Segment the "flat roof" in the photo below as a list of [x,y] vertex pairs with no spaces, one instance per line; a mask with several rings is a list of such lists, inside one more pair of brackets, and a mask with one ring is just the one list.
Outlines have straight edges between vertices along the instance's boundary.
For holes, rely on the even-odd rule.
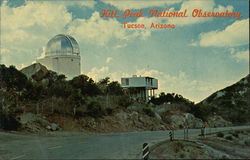
[[120,77],[123,78],[144,78],[157,79],[152,77],[146,76],[135,76],[137,77],[133,76],[135,77],[131,76],[133,77]]

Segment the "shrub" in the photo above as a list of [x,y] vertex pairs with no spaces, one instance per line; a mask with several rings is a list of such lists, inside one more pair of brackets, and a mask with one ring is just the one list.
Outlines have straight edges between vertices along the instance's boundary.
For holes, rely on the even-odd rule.
[[120,85],[117,81],[114,81],[108,84],[106,89],[106,93],[112,95],[123,95],[124,93],[122,87]]
[[2,128],[6,130],[18,130],[20,127],[21,126],[19,122],[15,119],[16,115],[12,113],[2,113],[0,110],[0,128]]
[[130,97],[126,95],[122,95],[124,96],[120,96],[118,101],[118,105],[119,105],[126,108],[127,107],[132,103]]
[[156,105],[159,105],[165,103],[180,103],[188,105],[191,104],[193,105],[194,103],[189,100],[178,94],[173,93],[169,93],[165,94],[163,91],[162,94],[161,92],[158,98],[152,97],[153,98],[149,101],[152,103]]
[[93,96],[101,94],[101,90],[99,89],[97,85],[93,80],[94,79],[92,79],[85,75],[81,75],[76,77],[75,77],[71,80],[69,82],[74,88],[79,89],[81,90],[81,94],[84,95],[89,96]]
[[98,117],[102,117],[105,113],[102,108],[99,102],[95,101],[91,101],[87,106],[87,113],[88,115],[96,118]]
[[21,72],[16,69],[15,66],[6,67],[5,65],[0,65],[0,82],[1,82],[7,86],[9,88],[14,88],[18,90],[22,90],[26,85],[27,81],[27,77]]
[[175,141],[172,145],[172,147],[175,153],[179,152],[179,151],[183,150],[184,146],[184,144],[182,142],[178,141],[176,143]]
[[113,109],[111,108],[106,108],[105,110],[107,114],[108,115],[112,115],[113,111]]
[[68,84],[65,82],[55,82],[55,84],[54,82],[52,86],[51,84],[51,86],[48,90],[48,92],[50,96],[63,97],[67,97],[71,95],[72,93],[73,95],[73,91],[74,91],[72,87]]
[[234,139],[233,138],[232,136],[226,136],[225,139],[230,140],[230,141]]
[[76,117],[81,117],[85,115],[86,114],[86,110],[87,110],[85,105],[82,105],[76,108],[75,118]]
[[238,133],[234,132],[232,133],[231,133],[234,137],[238,138],[239,137]]
[[245,145],[250,146],[250,140],[246,140],[244,141]]
[[149,116],[154,117],[155,114],[154,113],[150,107],[144,107],[143,110],[143,112]]
[[184,158],[185,156],[184,152],[183,154],[182,152],[180,155],[180,158]]
[[218,138],[219,137],[224,137],[224,133],[220,132],[216,134]]

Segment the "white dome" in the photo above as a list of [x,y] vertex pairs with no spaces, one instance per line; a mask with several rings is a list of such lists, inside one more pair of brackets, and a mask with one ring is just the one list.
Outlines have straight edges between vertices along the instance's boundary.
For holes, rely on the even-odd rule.
[[53,38],[49,40],[46,47],[45,54],[46,56],[63,55],[75,55],[79,56],[80,55],[80,51],[79,46],[77,42],[72,36],[61,34],[54,36]]

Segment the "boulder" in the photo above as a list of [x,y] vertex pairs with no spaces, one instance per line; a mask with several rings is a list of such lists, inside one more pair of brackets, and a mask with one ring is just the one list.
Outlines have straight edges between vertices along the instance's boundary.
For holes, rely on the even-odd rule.
[[36,115],[32,113],[26,113],[19,115],[17,119],[18,119],[21,125],[26,125],[30,123],[35,123],[39,124],[43,127],[44,127],[50,124],[49,121],[48,121],[43,117],[39,115]]
[[123,111],[120,112],[116,113],[115,116],[117,118],[121,121],[127,120],[128,116],[126,115],[128,114]]
[[55,131],[60,129],[59,125],[58,125],[54,123],[50,123],[47,119],[46,121],[46,117],[42,117],[42,116],[31,113],[25,113],[18,116],[17,117],[18,120],[21,125],[21,128],[27,131],[37,133],[35,132],[39,132],[47,130]]
[[162,120],[161,116],[159,114],[155,112],[154,113],[154,117],[159,120]]
[[134,103],[134,104],[127,107],[128,110],[135,111],[142,111],[142,110],[145,106],[145,104]]
[[231,122],[227,121],[220,116],[216,115],[212,116],[208,118],[208,123],[210,127],[221,127],[230,126],[233,124]]
[[184,115],[186,122],[185,122],[188,127],[191,128],[201,128],[203,125],[203,123],[201,119],[197,118],[193,115],[189,113],[184,113]]
[[189,113],[182,113],[184,114],[179,114],[171,115],[169,119],[170,121],[171,126],[174,128],[182,128],[186,127],[191,128],[201,128],[203,125],[203,123],[201,119],[197,118],[193,115]]
[[54,123],[49,124],[51,125],[51,130],[54,131],[59,130],[60,129],[59,125],[58,125]]
[[183,128],[184,126],[185,119],[184,118],[182,115],[172,115],[170,118],[171,123],[172,127],[177,128]]
[[49,72],[47,68],[39,63],[35,63],[31,65],[22,69],[21,68],[21,72],[25,74],[27,77],[28,78],[33,79],[37,81],[39,81],[43,79],[46,75]]
[[138,120],[139,116],[138,112],[134,111],[130,114],[130,119],[133,120]]
[[174,108],[173,106],[175,105],[172,104],[163,104],[159,105],[158,104],[155,108],[154,106],[154,112],[158,113],[159,114],[167,112]]
[[26,130],[30,132],[38,132],[46,130],[47,126],[51,123],[44,118],[38,115],[36,115],[32,113],[25,113],[23,114],[22,114],[18,116],[17,115],[17,119],[21,125],[21,128]]

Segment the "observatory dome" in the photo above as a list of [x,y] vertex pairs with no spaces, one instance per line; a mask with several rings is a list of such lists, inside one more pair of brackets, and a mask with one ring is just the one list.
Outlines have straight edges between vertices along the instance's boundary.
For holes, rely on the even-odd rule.
[[46,46],[45,55],[48,56],[72,55],[79,56],[80,52],[79,46],[77,42],[72,36],[61,34],[54,36],[53,38],[49,40]]

